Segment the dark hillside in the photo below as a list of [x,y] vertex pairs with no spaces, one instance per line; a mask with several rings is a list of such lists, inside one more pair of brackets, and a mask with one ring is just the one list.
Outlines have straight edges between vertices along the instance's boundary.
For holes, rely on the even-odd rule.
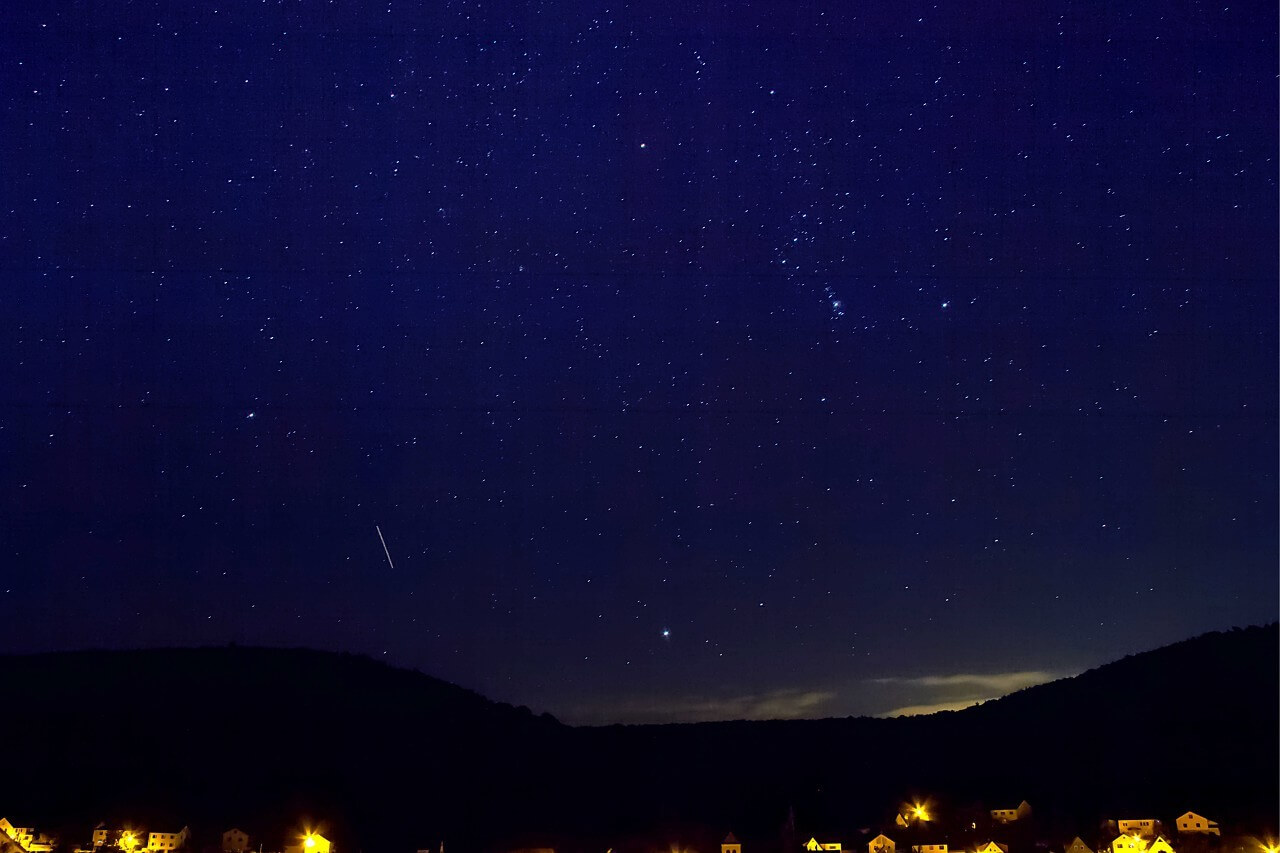
[[360,657],[305,651],[238,648],[13,656],[0,659],[10,698],[0,709],[7,772],[0,775],[0,803],[26,818],[49,825],[130,819],[156,826],[188,823],[207,834],[237,823],[272,841],[307,815],[328,820],[334,837],[356,849],[413,850],[447,838],[455,851],[512,841],[531,847],[571,838],[622,848],[615,840],[657,832],[668,838],[730,826],[740,834],[777,843],[789,806],[804,837],[821,828],[853,838],[859,828],[888,825],[898,801],[917,794],[956,804],[1033,802],[1040,831],[1069,836],[1120,810],[1171,818],[1189,808],[1256,829],[1274,828],[1280,731],[1280,659],[1274,625],[1202,636],[963,711],[916,718],[727,723],[574,729],[415,672],[394,669]]

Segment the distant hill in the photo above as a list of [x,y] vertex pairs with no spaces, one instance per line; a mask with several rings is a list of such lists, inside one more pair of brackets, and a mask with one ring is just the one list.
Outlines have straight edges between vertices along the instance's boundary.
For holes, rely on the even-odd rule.
[[727,830],[777,846],[790,808],[799,834],[887,825],[898,802],[915,793],[955,805],[1032,802],[1040,831],[1075,834],[1120,811],[1170,819],[1191,808],[1223,823],[1274,829],[1280,740],[1280,636],[1275,625],[1202,636],[971,708],[924,717],[572,728],[415,672],[399,670],[356,656],[297,650],[231,648],[121,652],[85,652],[0,657],[7,699],[0,706],[0,809],[42,826],[74,826],[84,836],[96,821],[137,820],[153,828],[189,825],[208,839],[234,823],[272,846],[303,815],[326,821],[341,850],[409,851],[447,840],[451,853],[505,845],[542,846],[572,837],[588,848],[645,833],[696,835]]

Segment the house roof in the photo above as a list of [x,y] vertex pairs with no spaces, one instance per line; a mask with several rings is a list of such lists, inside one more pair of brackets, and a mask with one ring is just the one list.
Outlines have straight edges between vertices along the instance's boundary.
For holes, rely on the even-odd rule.
[[740,843],[733,833],[729,832],[723,840],[722,844],[738,844]]

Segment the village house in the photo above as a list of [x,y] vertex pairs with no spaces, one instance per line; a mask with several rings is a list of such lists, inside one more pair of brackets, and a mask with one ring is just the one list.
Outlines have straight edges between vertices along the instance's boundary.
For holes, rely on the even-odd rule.
[[906,828],[916,822],[927,822],[931,820],[927,805],[916,803],[905,804],[899,811],[895,819],[895,824],[901,827]]
[[742,845],[732,832],[729,832],[721,843],[720,847],[721,853],[742,853]]
[[1152,819],[1122,819],[1117,821],[1118,832],[1125,835],[1137,835],[1147,839],[1156,835],[1159,827],[1159,821]]
[[879,834],[868,842],[868,853],[895,853],[896,849],[896,845],[894,841],[883,834]]
[[221,849],[224,853],[245,853],[249,848],[249,838],[248,834],[237,828],[233,828],[226,831],[222,834]]
[[1130,835],[1121,835],[1114,839],[1111,846],[1113,853],[1176,853],[1168,841],[1161,836],[1156,836],[1153,841],[1136,834]]
[[1112,853],[1142,853],[1146,846],[1141,836],[1121,834],[1115,838],[1111,844],[1111,849]]
[[1031,806],[1023,799],[1016,808],[1010,809],[994,809],[990,811],[990,815],[993,821],[1000,823],[1007,823],[1027,818],[1031,815]]
[[319,833],[309,832],[301,837],[298,844],[286,846],[283,853],[331,853],[331,842]]
[[1077,836],[1072,841],[1066,848],[1064,853],[1095,853],[1089,846],[1085,844],[1081,838]]
[[156,851],[170,851],[177,850],[185,846],[190,839],[190,829],[184,826],[179,832],[148,832],[146,850],[152,853]]
[[1189,811],[1176,819],[1176,828],[1179,833],[1192,833],[1211,834],[1217,836],[1221,834],[1217,823],[1209,820],[1203,816]]
[[929,844],[913,845],[911,848],[912,853],[948,853],[948,844]]
[[48,853],[56,843],[56,839],[44,833],[37,833],[33,827],[24,827],[16,826],[6,818],[0,818],[0,829],[12,840],[28,853]]
[[141,839],[146,835],[145,831],[132,829],[111,829],[100,823],[94,830],[92,836],[92,848],[96,850],[103,847],[117,847],[122,850],[132,851],[138,848],[141,843]]
[[842,851],[842,842],[818,842],[813,836],[804,845],[805,849],[811,853],[815,853],[815,851]]
[[1009,849],[1008,845],[991,841],[976,848],[976,853],[1009,853]]

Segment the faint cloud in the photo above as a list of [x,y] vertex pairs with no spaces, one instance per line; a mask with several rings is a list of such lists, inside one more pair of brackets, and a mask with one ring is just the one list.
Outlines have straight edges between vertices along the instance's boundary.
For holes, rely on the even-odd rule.
[[909,678],[886,678],[872,679],[873,683],[902,685],[908,687],[969,689],[995,693],[1000,695],[1054,680],[1060,676],[1052,672],[1037,670],[1028,670],[1004,673],[976,674],[933,675]]
[[830,715],[826,710],[837,694],[833,691],[782,689],[771,691],[727,697],[691,696],[668,698],[646,696],[626,699],[611,703],[578,708],[564,716],[580,724],[690,723],[735,720],[764,720],[810,718]]
[[895,696],[886,702],[903,703],[878,715],[884,717],[911,716],[963,709],[1029,687],[1055,680],[1063,674],[1040,670],[1023,670],[1001,673],[964,673],[910,677],[889,677],[873,679],[868,682],[888,688]]
[[888,711],[878,716],[887,717],[911,716],[931,714],[946,711],[956,711],[975,706],[986,699],[972,699],[953,702],[943,702],[931,704],[921,704],[905,706]]

